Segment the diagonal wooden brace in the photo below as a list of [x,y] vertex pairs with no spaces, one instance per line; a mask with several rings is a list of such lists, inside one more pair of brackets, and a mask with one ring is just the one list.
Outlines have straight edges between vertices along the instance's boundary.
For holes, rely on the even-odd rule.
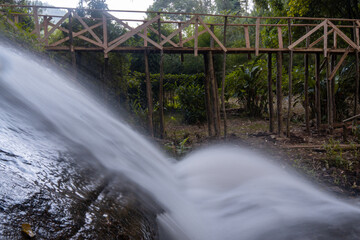
[[360,50],[359,46],[348,37],[347,37],[345,33],[344,33],[332,23],[333,22],[328,21],[329,26],[331,26],[338,35],[346,42],[352,47],[355,49]]
[[296,46],[301,42],[312,35],[315,32],[319,29],[327,24],[327,20],[324,20],[324,21],[315,27],[307,33],[304,35],[299,39],[287,47],[290,49],[292,49]]
[[[160,49],[162,49],[162,46],[161,46],[157,43],[140,32],[143,29],[140,29],[136,34],[152,44],[156,47]],[[130,31],[134,31],[134,28],[131,27],[127,24],[121,20],[117,18],[106,12],[104,12],[104,14],[110,17],[120,24],[124,26],[130,30]],[[123,39],[128,36],[125,34],[108,43],[109,46],[111,46],[117,42]],[[146,27],[143,28],[146,29]],[[125,42],[127,40],[126,38]],[[111,48],[110,52],[112,50]],[[106,50],[105,52],[107,53]]]
[[112,45],[108,47],[105,51],[106,54],[136,34],[145,39],[151,43],[155,46],[161,49],[162,49],[162,46],[161,46],[140,32],[141,31],[153,23],[157,21],[160,17],[159,15],[150,20],[143,24],[135,28],[130,27],[129,25],[113,16],[112,15],[105,12],[104,14],[105,14],[111,17],[116,21],[131,30],[117,39],[116,38],[117,42],[114,42],[115,40],[109,43],[109,45],[112,44]]
[[83,21],[81,17],[80,18],[76,12],[74,12],[74,14],[75,18],[79,20],[79,22],[83,25],[94,38],[98,43],[102,44],[102,42],[98,36],[91,30],[93,29],[90,29],[88,25]]
[[[322,36],[310,44],[308,48],[312,48],[313,47],[318,43],[324,39],[324,35]],[[329,35],[334,32],[334,29],[332,29],[326,33],[328,34]]]
[[171,34],[159,44],[162,46],[166,43],[176,35],[181,32],[184,28],[188,27],[192,22],[194,22],[197,17],[198,16],[195,16],[188,21],[181,25],[181,27],[179,28]]
[[223,50],[225,52],[227,52],[227,50],[221,42],[209,28],[199,16],[198,18],[201,24],[207,31],[211,36],[219,45]]
[[332,80],[334,78],[336,73],[341,66],[347,56],[349,52],[349,47],[348,47],[343,55],[337,64],[334,69],[331,73],[329,77],[329,80]]
[[[150,25],[150,26],[147,27],[156,34],[159,35],[159,32]],[[178,47],[178,45],[172,41],[170,39],[169,42],[172,46],[177,47]],[[166,39],[166,35],[165,37],[162,33],[161,36],[162,39]]]
[[41,40],[43,42],[47,40],[45,39],[49,39],[48,38],[55,30],[59,28],[60,24],[62,24],[68,17],[70,13],[71,12],[67,12],[55,25],[56,26],[52,26],[54,27],[49,31],[48,32]]

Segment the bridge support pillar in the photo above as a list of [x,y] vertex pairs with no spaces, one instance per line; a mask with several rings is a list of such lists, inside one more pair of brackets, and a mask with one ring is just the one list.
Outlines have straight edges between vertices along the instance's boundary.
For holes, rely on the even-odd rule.
[[151,136],[154,137],[153,124],[153,106],[152,91],[150,77],[149,66],[148,57],[148,53],[146,49],[144,52],[145,76],[146,74],[146,92],[148,107],[148,130]]
[[277,126],[278,124],[277,133],[280,137],[281,136],[283,135],[282,130],[283,123],[282,114],[282,61],[282,52],[277,52],[277,73],[276,86],[277,106]]

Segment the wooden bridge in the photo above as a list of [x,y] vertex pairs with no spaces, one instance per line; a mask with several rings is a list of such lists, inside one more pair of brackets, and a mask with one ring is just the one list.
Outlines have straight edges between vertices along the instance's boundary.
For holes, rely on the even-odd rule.
[[[72,53],[73,66],[76,66],[75,51],[91,51],[102,52],[106,61],[110,52],[139,52],[144,53],[147,79],[147,93],[149,108],[149,128],[152,129],[152,114],[151,87],[148,66],[148,54],[157,53],[161,54],[160,63],[160,88],[159,97],[161,134],[164,135],[163,92],[163,54],[185,54],[204,55],[206,78],[205,84],[209,133],[220,137],[220,108],[223,112],[224,126],[224,133],[226,137],[226,115],[224,99],[226,60],[227,54],[245,54],[250,55],[268,53],[269,125],[270,131],[274,131],[275,114],[273,105],[272,76],[272,68],[271,55],[275,52],[277,61],[276,92],[276,99],[277,133],[281,136],[283,119],[282,110],[282,67],[284,54],[289,54],[289,93],[288,110],[286,118],[286,134],[290,134],[290,118],[292,103],[292,78],[293,58],[294,54],[301,54],[305,55],[304,62],[305,116],[306,130],[310,133],[309,114],[309,101],[313,101],[316,108],[316,130],[320,129],[322,114],[327,114],[327,127],[331,133],[334,126],[336,107],[334,95],[335,77],[342,64],[348,55],[355,54],[356,68],[356,76],[354,84],[354,115],[357,115],[357,104],[359,100],[359,34],[360,20],[356,19],[313,18],[299,17],[256,17],[232,15],[222,15],[183,13],[131,11],[119,10],[90,10],[96,13],[97,17],[93,18],[89,16],[81,17],[77,9],[40,6],[28,6],[0,5],[0,15],[5,21],[16,29],[21,29],[19,24],[22,18],[30,16],[35,26],[33,32],[48,51],[68,51]],[[217,82],[215,78],[213,62],[213,54],[223,54],[223,64],[221,106],[219,100]],[[314,55],[316,84],[315,91],[315,99],[309,99],[308,92],[309,70],[309,59],[310,55]],[[320,71],[325,71],[326,75],[327,94],[326,101],[327,107],[326,113],[321,113],[321,100],[320,89]],[[148,19],[120,19],[117,14],[126,13],[145,13]],[[110,22],[115,23],[127,30],[116,36],[110,35],[108,29]],[[261,36],[274,30],[278,36],[269,45],[263,40]],[[43,9],[60,9],[64,10],[64,15],[53,15],[43,14]],[[125,44],[128,40],[135,37],[143,39],[142,44],[136,47]],[[199,45],[199,37],[206,33],[210,40],[208,46]],[[241,41],[236,42],[226,37],[229,31],[238,33]],[[79,22],[82,29],[73,32],[73,23],[75,19]],[[52,36],[60,31],[65,33],[62,39],[53,40]],[[28,13],[15,10],[22,8],[29,9]],[[138,23],[136,27],[128,22]],[[342,55],[338,61],[336,55]],[[173,29],[169,34],[168,29]],[[79,39],[83,41],[73,41]]]

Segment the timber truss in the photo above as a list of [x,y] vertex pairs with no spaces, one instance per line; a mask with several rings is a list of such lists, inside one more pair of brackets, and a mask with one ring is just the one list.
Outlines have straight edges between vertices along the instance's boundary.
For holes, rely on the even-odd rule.
[[[321,115],[321,102],[325,102],[320,97],[320,74],[322,69],[326,69],[327,103],[326,117],[328,121],[328,129],[332,132],[336,111],[334,92],[334,77],[349,54],[356,54],[356,74],[354,86],[354,115],[357,115],[357,106],[359,99],[359,33],[360,21],[355,19],[314,18],[294,17],[259,17],[182,13],[129,11],[119,10],[90,10],[96,13],[96,18],[88,16],[83,17],[78,14],[79,9],[35,6],[0,5],[0,17],[17,30],[22,31],[22,23],[25,18],[33,22],[34,29],[32,33],[43,43],[47,51],[68,51],[72,52],[89,51],[102,52],[106,60],[110,52],[139,52],[145,53],[145,65],[147,66],[147,56],[148,52],[170,53],[204,54],[205,65],[209,71],[210,78],[214,78],[213,69],[212,54],[224,54],[222,89],[225,89],[225,71],[226,53],[238,54],[242,53],[258,55],[263,52],[268,54],[268,87],[270,123],[270,132],[274,129],[273,117],[274,119],[271,67],[271,54],[276,52],[277,70],[276,86],[278,134],[282,135],[282,96],[281,87],[283,52],[289,55],[289,69],[293,68],[293,53],[305,55],[305,74],[304,78],[306,130],[310,131],[309,123],[308,68],[310,54],[315,54],[315,77],[316,81],[315,92],[316,128],[320,131]],[[137,13],[147,13],[147,19],[139,20],[121,19],[115,14],[124,12]],[[292,71],[289,70],[289,102],[287,118],[287,134],[290,135],[289,123],[291,108]],[[62,9],[64,14],[60,16],[42,14],[41,9],[48,8]],[[210,111],[219,112],[213,116],[217,127],[215,131],[219,137],[220,126],[219,106]],[[109,23],[116,23],[123,31],[110,32]],[[224,131],[226,136],[226,114],[224,100],[222,100],[222,109],[224,113]],[[164,124],[162,100],[159,100],[162,115],[161,119],[162,133]],[[214,106],[218,101],[217,91],[213,90],[216,100],[212,101]],[[15,11],[22,8],[30,10],[28,14],[23,11]],[[233,39],[227,39],[227,34],[230,30]],[[137,46],[128,43],[135,38]],[[268,45],[269,36],[275,36]],[[340,59],[336,59],[336,55],[342,55]],[[132,20],[138,25],[129,24]],[[269,35],[263,39],[261,35]],[[323,54],[323,62],[319,61]],[[78,21],[75,27],[74,20]],[[160,90],[162,96],[162,84]],[[162,67],[160,73],[162,77]]]
[[[290,17],[253,17],[226,15],[219,15],[182,13],[148,12],[149,19],[143,20],[129,20],[115,17],[113,13],[120,12],[130,12],[139,13],[139,11],[105,10],[96,10],[98,18],[82,17],[77,13],[78,9],[37,6],[0,5],[0,16],[15,28],[19,29],[19,20],[26,15],[31,15],[35,28],[32,33],[36,35],[45,45],[47,50],[52,51],[76,50],[83,51],[102,51],[106,54],[113,51],[121,51],[134,52],[146,49],[177,53],[194,53],[212,51],[216,53],[222,52],[235,53],[243,52],[256,54],[274,52],[288,52],[313,53],[322,52],[326,57],[328,52],[341,53],[353,52],[359,50],[359,30],[360,24],[359,20],[349,19],[333,19]],[[261,32],[277,29],[277,46],[267,47],[262,44]],[[243,46],[233,47],[227,47],[227,45],[234,45],[223,36],[230,29],[237,32],[243,39]],[[110,22],[115,22],[125,29],[119,36],[113,36],[109,40],[108,26]],[[284,38],[291,39],[292,29],[301,28],[309,31],[294,42],[288,41],[288,45],[284,46]],[[199,46],[199,36],[207,34],[216,42],[217,46]],[[65,14],[60,16],[41,14],[41,9],[48,8],[63,9]],[[129,39],[139,37],[144,40],[142,46],[133,47],[126,44]],[[177,27],[165,37],[162,28],[169,24]],[[9,7],[16,9],[22,8],[32,8],[31,14],[13,11],[9,11]],[[82,29],[73,32],[72,24],[75,19],[80,22]],[[190,19],[184,21],[170,21],[168,16],[179,16]],[[52,42],[53,36],[59,31],[64,32],[64,38]],[[287,24],[261,23],[270,20],[281,22],[287,22]],[[300,43],[315,37],[314,41],[305,46]],[[331,34],[333,36],[332,45],[329,49],[328,40]],[[245,19],[247,23],[234,23],[236,19]],[[138,22],[136,27],[129,25],[129,21]],[[215,29],[221,30],[221,34],[215,34]],[[339,21],[346,24],[336,25]],[[157,36],[151,38],[149,32],[153,32],[152,36]],[[185,44],[192,41],[191,46]],[[338,46],[338,40],[343,41]],[[78,39],[83,41],[74,41]],[[283,36],[285,32],[287,36]]]

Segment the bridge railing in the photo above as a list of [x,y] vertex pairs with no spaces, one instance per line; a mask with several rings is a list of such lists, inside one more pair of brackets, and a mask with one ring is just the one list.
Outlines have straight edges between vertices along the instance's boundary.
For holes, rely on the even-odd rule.
[[[360,21],[356,19],[290,17],[262,17],[184,13],[133,11],[119,10],[91,10],[96,17],[86,14],[81,16],[80,12],[89,11],[89,9],[61,8],[61,7],[8,5],[2,4],[0,8],[0,16],[17,29],[22,18],[27,17],[33,21],[33,32],[48,50],[86,50],[103,51],[105,55],[112,51],[137,51],[147,49],[175,52],[194,52],[195,56],[199,52],[208,51],[236,53],[241,52],[246,52],[258,54],[262,52],[323,52],[325,57],[329,51],[343,53],[347,51],[352,52],[359,49],[359,33]],[[146,14],[146,19],[124,19],[115,14],[121,13]],[[63,15],[47,14],[50,9],[58,9],[63,11]],[[235,39],[226,39],[226,34],[231,31],[237,33]],[[119,26],[118,30],[111,29],[111,34],[109,27],[110,22],[115,23]],[[126,44],[129,40],[135,38],[137,42],[136,47]],[[260,36],[265,35],[276,37],[270,41]],[[25,9],[28,11],[15,11],[20,9]],[[138,38],[144,39],[140,44]],[[300,32],[293,30],[301,28]],[[209,37],[202,37],[205,33]],[[205,42],[204,39],[212,39]],[[73,21],[77,21],[76,26]],[[293,35],[295,31],[298,35]]]

